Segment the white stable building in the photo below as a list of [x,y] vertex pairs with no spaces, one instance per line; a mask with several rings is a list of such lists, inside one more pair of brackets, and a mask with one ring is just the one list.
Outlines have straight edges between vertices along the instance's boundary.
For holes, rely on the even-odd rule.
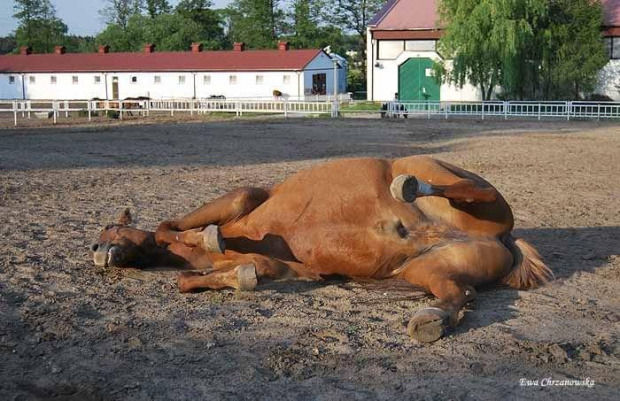
[[[432,68],[433,62],[441,60],[441,56],[436,50],[436,45],[443,32],[438,25],[438,15],[437,10],[440,0],[389,0],[371,21],[367,29],[367,99],[375,101],[385,101],[394,100],[397,94],[400,99],[406,101],[482,101],[482,95],[479,89],[471,85],[465,85],[462,89],[448,84],[437,84],[434,79]],[[616,101],[620,101],[620,0],[602,0],[605,19],[602,33],[604,37],[610,59],[609,63],[599,73],[599,84],[595,93],[607,96]]]
[[[53,54],[32,54],[28,48],[21,48],[21,54],[0,56],[0,99],[18,99],[45,100],[68,99],[83,100],[96,98],[103,99],[122,99],[134,97],[147,97],[155,99],[175,98],[196,99],[213,97],[238,98],[274,98],[274,93],[281,93],[281,97],[293,100],[300,100],[333,93],[334,68],[341,77],[342,68],[338,60],[319,49],[291,50],[287,42],[280,42],[277,50],[246,50],[243,43],[235,43],[233,51],[203,51],[201,44],[193,44],[189,52],[156,52],[154,45],[146,44],[142,53],[112,53],[107,46],[100,46],[98,53],[65,53],[64,47],[58,46]],[[338,85],[339,93],[345,92],[342,85]]]

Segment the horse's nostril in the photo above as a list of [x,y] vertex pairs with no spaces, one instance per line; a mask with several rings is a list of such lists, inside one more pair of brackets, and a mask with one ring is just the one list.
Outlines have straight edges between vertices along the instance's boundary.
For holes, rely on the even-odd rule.
[[98,244],[92,244],[91,246],[91,250],[92,252],[96,252],[99,246]]

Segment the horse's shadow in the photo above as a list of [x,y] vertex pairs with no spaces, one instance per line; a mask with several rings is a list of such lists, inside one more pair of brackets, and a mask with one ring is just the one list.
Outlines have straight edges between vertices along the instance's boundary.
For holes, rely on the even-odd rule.
[[[514,229],[513,236],[525,239],[537,248],[546,264],[550,267],[555,276],[555,285],[560,285],[565,280],[580,272],[593,272],[606,265],[611,257],[620,253],[620,227],[609,226],[605,227],[553,228]],[[514,305],[519,298],[519,292],[512,288],[492,286],[478,291],[478,297],[475,303],[475,310],[466,313],[466,317],[457,328],[456,333],[462,333],[496,323],[501,323],[516,317],[517,311]]]

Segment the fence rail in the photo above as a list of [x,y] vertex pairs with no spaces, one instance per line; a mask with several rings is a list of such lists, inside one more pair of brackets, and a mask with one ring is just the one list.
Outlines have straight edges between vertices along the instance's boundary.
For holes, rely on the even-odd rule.
[[451,116],[466,116],[479,117],[483,119],[491,117],[502,117],[506,119],[510,117],[543,118],[564,118],[568,120],[576,118],[583,119],[620,119],[620,103],[604,102],[584,102],[580,101],[570,102],[540,102],[516,101],[502,102],[498,101],[482,102],[403,102],[386,102],[382,108],[382,115],[389,117],[425,116],[429,118],[436,116],[447,118]]
[[18,125],[19,118],[35,118],[52,119],[55,124],[59,118],[67,118],[76,112],[91,121],[94,116],[105,114],[122,119],[129,115],[147,116],[154,112],[175,114],[234,113],[237,117],[248,113],[255,114],[308,115],[329,114],[333,117],[343,114],[356,113],[372,113],[386,117],[442,117],[447,119],[452,116],[466,116],[484,118],[563,118],[567,120],[574,119],[620,119],[620,103],[604,102],[524,102],[520,101],[504,102],[497,101],[483,102],[393,102],[376,103],[345,100],[337,101],[300,101],[265,99],[242,100],[228,99],[129,99],[125,100],[22,100],[0,101],[0,115],[13,114],[14,125]]

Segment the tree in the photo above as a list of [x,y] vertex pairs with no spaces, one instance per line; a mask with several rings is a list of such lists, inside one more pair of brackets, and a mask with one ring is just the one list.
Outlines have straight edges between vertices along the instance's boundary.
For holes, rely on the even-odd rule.
[[189,19],[198,24],[201,30],[201,41],[206,49],[220,49],[226,47],[226,41],[224,33],[222,16],[217,12],[211,9],[212,3],[210,0],[181,0],[175,9],[175,13]]
[[126,29],[130,19],[134,16],[140,14],[140,11],[143,7],[143,0],[107,0],[107,6],[100,10],[100,14],[104,17],[105,21],[108,25],[117,25],[124,30]]
[[7,54],[11,53],[17,50],[17,43],[14,37],[12,36],[7,36],[5,37],[0,37],[0,55]]
[[15,38],[18,46],[30,46],[36,52],[42,53],[52,51],[55,45],[61,45],[68,30],[66,25],[59,19],[55,16],[55,9],[49,0],[15,0],[14,10],[15,12],[13,16],[20,22],[15,32]]
[[366,74],[366,30],[369,23],[373,16],[378,13],[386,0],[337,0],[333,5],[331,22],[336,26],[340,27],[346,31],[352,31],[356,33],[358,39],[356,48],[354,50],[358,52],[360,58],[362,74],[364,77]]
[[280,0],[234,0],[232,4],[227,8],[226,15],[228,27],[228,35],[231,41],[240,42],[244,42],[249,48],[273,48],[284,27],[284,14],[278,6]]
[[147,14],[150,18],[154,18],[159,15],[165,14],[169,14],[172,9],[168,1],[166,0],[145,0],[145,9]]
[[579,99],[582,94],[592,92],[596,85],[599,71],[608,61],[600,28],[603,24],[603,8],[600,0],[550,0],[550,8],[548,26],[545,32],[544,54],[542,68],[545,79],[544,90],[544,98],[549,99]]
[[523,83],[523,63],[536,62],[528,57],[527,46],[534,40],[539,20],[546,18],[548,11],[547,0],[442,0],[439,7],[440,22],[445,28],[445,33],[438,44],[439,53],[451,61],[451,65],[440,64],[438,70],[440,79],[462,86],[469,83],[480,88],[484,100],[489,100],[496,86],[501,85],[511,90]]

